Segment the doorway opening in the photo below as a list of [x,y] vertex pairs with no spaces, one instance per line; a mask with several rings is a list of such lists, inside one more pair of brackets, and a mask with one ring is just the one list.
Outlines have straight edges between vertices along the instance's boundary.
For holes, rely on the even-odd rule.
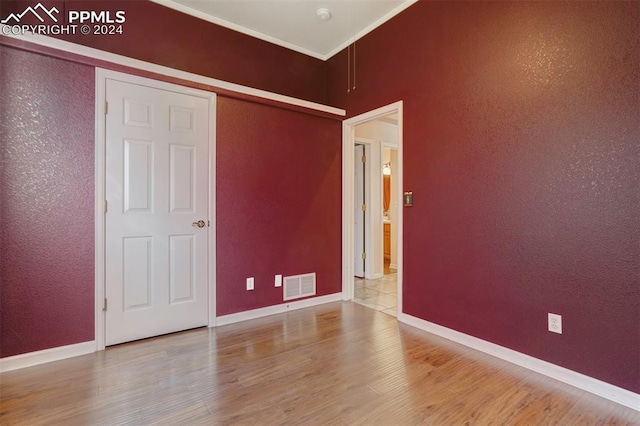
[[[402,314],[402,121],[402,101],[351,118],[343,123],[343,271],[342,278],[343,300],[351,300],[392,315]],[[360,253],[360,247],[364,247],[364,252]],[[365,158],[359,159],[363,153]]]

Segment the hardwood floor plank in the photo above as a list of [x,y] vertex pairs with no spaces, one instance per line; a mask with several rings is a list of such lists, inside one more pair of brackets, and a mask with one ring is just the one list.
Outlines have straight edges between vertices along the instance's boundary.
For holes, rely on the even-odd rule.
[[587,424],[640,425],[640,413],[517,366],[397,322],[394,317],[345,301],[212,329],[202,328],[111,347],[101,352],[0,374],[0,425],[145,425],[149,424],[168,425],[440,425],[463,424],[490,425]]

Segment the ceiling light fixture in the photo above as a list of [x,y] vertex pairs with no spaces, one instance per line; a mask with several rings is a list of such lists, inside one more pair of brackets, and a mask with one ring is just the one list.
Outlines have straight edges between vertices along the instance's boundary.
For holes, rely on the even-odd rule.
[[321,8],[317,9],[316,14],[319,19],[323,21],[327,21],[331,19],[332,15],[330,10],[326,8]]

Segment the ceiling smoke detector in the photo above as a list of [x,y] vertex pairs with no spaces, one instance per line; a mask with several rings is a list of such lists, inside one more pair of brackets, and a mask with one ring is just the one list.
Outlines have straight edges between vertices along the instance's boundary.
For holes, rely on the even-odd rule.
[[316,14],[319,19],[323,21],[327,21],[331,19],[332,15],[330,10],[326,8],[321,8],[317,9]]

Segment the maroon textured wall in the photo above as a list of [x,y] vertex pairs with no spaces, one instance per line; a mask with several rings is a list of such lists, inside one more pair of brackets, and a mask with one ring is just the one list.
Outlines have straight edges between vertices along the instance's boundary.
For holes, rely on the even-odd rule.
[[[4,357],[93,339],[94,270],[93,255],[93,182],[94,82],[93,68],[0,46],[3,92],[1,198],[2,218],[0,268],[0,356]],[[236,160],[223,157],[230,152],[254,165],[254,169],[237,169],[219,176],[220,199],[230,201],[231,215],[222,206],[219,212],[223,226],[218,239],[220,259],[218,314],[222,314],[282,302],[281,289],[265,288],[268,273],[318,272],[318,294],[327,294],[339,291],[340,220],[339,216],[340,170],[334,157],[339,154],[339,122],[239,101],[221,101],[219,105],[221,169]],[[42,2],[62,10],[126,10],[124,36],[67,36],[68,41],[190,72],[318,102],[324,101],[324,66],[323,62],[191,17],[147,1]],[[290,192],[272,192],[288,184],[274,186],[272,180],[253,181],[255,195],[239,197],[231,192],[243,190],[254,174],[273,177],[272,163],[262,161],[275,155],[302,154],[298,160],[307,167],[310,157],[318,161],[296,182],[322,189],[303,206],[292,201]],[[14,11],[20,12],[32,2],[0,2],[0,17]],[[238,290],[250,274],[256,276],[256,290],[249,294]],[[249,116],[270,132],[258,134],[256,126],[236,124]],[[255,199],[279,199],[283,203],[257,209]],[[235,217],[243,229],[232,227],[235,210],[260,213]],[[249,235],[243,231],[255,228],[254,220],[266,231]],[[307,238],[316,246],[291,249]],[[279,218],[290,218],[291,211],[302,216],[285,224]],[[266,146],[274,149],[254,158],[253,154]],[[295,167],[279,172],[286,179]],[[225,140],[244,148],[227,147]],[[224,106],[231,106],[228,121]],[[267,230],[279,229],[275,238]],[[222,133],[226,130],[236,132],[236,136]],[[271,224],[259,222],[269,216]]]
[[[79,34],[58,37],[75,43],[169,67],[294,97],[321,103],[325,101],[324,84],[324,62],[319,60],[193,17],[146,0],[126,1],[118,0],[98,1],[40,1],[47,7],[56,6],[61,12],[58,16],[66,18],[68,10],[110,11],[112,16],[119,10],[125,11],[126,21],[123,25],[123,35],[85,35]],[[11,12],[22,12],[33,1],[13,1],[1,0],[0,5],[0,16],[5,17]],[[23,19],[36,19],[27,14]]]
[[[329,102],[346,108],[351,116],[399,100],[404,100],[404,186],[415,193],[414,207],[404,209],[404,309],[407,313],[534,356],[636,392],[640,392],[640,161],[640,100],[640,2],[419,2],[357,43],[357,90],[347,96],[345,51],[329,61]],[[564,335],[546,332],[547,311],[563,315]]]
[[94,223],[93,219],[94,183],[94,72],[92,68],[31,54],[0,46],[1,79],[0,132],[0,356],[4,357],[42,349],[93,340],[94,330]]
[[[283,303],[282,288],[274,288],[274,274],[292,275],[311,272],[317,272],[317,295],[341,292],[341,123],[337,121],[221,97],[218,102],[217,147],[217,296],[218,316],[276,304]],[[245,279],[251,276],[255,277],[255,291],[245,290]]]
[[[93,169],[94,155],[94,68],[18,50],[0,45],[4,107],[2,114],[2,165],[0,179],[0,199],[2,226],[0,233],[0,306],[1,316],[0,356],[4,357],[94,339]],[[317,273],[317,295],[340,292],[341,206],[340,121],[219,96],[217,118],[217,253],[218,315],[282,303],[282,289],[273,287],[274,274]],[[250,293],[245,290],[245,278],[256,277],[256,289]]]

